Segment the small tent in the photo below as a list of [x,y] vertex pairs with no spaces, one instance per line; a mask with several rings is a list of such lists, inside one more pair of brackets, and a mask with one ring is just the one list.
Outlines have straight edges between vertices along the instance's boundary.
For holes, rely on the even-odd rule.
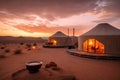
[[60,31],[57,32],[51,36],[49,38],[48,42],[52,44],[49,44],[52,46],[65,47],[69,45],[71,41],[71,38]]
[[98,53],[105,54],[103,53],[112,54],[120,54],[120,29],[118,29],[107,23],[102,23],[100,24],[99,24],[95,27],[89,31],[85,33],[78,37],[78,50],[83,51],[90,53]]

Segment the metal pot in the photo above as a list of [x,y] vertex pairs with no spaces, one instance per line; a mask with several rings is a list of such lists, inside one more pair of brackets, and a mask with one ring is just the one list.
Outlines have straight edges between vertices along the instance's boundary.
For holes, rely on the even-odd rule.
[[34,73],[39,72],[39,68],[40,69],[42,65],[42,61],[38,62],[40,61],[30,61],[32,62],[28,62],[26,65],[26,69],[31,73]]

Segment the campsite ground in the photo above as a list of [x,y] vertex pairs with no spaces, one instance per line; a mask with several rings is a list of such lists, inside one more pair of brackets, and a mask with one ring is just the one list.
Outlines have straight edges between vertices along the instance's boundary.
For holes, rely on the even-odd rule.
[[[50,61],[54,61],[58,66],[66,72],[68,73],[76,76],[77,80],[120,80],[120,61],[108,60],[99,60],[84,58],[74,56],[67,54],[66,49],[64,48],[42,48],[42,47],[41,43],[37,43],[37,49],[33,50],[30,50],[26,49],[25,45],[26,44],[22,45],[16,43],[14,44],[6,44],[5,47],[6,48],[10,50],[11,51],[7,53],[3,52],[5,51],[5,49],[1,49],[0,52],[1,50],[0,54],[4,54],[7,56],[4,58],[0,58],[0,80],[8,80],[9,76],[14,72],[23,68],[25,68],[25,63],[26,63],[33,60],[43,61],[43,66],[44,68],[45,64],[49,63]],[[23,53],[21,54],[14,54],[14,50],[16,50],[17,49],[21,49]],[[3,45],[4,44],[0,45],[3,46]]]

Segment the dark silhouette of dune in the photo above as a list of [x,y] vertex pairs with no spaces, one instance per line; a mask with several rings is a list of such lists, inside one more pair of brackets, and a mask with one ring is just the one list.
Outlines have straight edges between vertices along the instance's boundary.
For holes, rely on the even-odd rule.
[[0,42],[3,43],[11,43],[24,42],[43,42],[44,40],[40,37],[36,38],[32,37],[19,37],[5,36],[0,36]]

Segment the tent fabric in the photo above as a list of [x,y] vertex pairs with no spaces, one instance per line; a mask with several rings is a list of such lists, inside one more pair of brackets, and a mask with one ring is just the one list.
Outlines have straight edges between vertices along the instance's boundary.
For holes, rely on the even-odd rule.
[[83,34],[82,36],[96,35],[120,35],[120,29],[118,29],[111,25],[107,23],[103,23],[99,24],[95,27],[89,31]]
[[59,31],[57,32],[51,36],[49,37],[69,37],[60,31]]
[[50,41],[52,39],[57,41],[56,47],[57,46],[67,46],[72,45],[76,43],[77,43],[78,39],[77,41],[77,37],[72,37],[68,36],[62,32],[60,31],[57,32],[51,36],[49,38]]
[[50,39],[48,40],[53,39],[57,41],[56,47],[57,46],[68,46],[70,44],[71,38],[62,32],[60,31],[57,32],[48,38]]
[[103,24],[99,24],[94,28],[82,35],[78,37],[78,50],[83,51],[83,44],[86,40],[91,39],[95,39],[104,44],[105,48],[105,49],[104,53],[109,54],[120,54],[120,45],[119,47],[120,43],[120,29],[118,29],[114,27],[107,23],[101,23]]

